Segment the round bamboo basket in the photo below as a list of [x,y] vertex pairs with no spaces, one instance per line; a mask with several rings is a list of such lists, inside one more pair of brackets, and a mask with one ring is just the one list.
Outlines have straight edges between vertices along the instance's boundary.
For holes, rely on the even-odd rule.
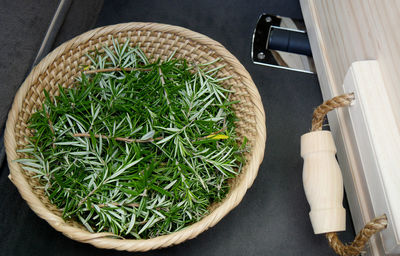
[[[217,223],[231,210],[240,203],[247,190],[252,184],[256,176],[264,154],[266,137],[265,114],[259,93],[249,74],[236,58],[217,42],[201,34],[176,26],[152,23],[126,23],[94,29],[74,38],[58,47],[42,60],[32,71],[23,83],[15,97],[13,105],[8,116],[5,135],[5,142],[7,157],[10,173],[9,177],[34,212],[40,217],[44,219],[54,228],[72,239],[102,248],[132,251],[145,251],[174,245],[195,237]],[[154,238],[140,240],[115,238],[109,233],[91,233],[76,221],[66,221],[62,219],[60,210],[50,203],[43,190],[38,187],[39,183],[31,174],[23,170],[14,160],[23,157],[15,151],[24,147],[27,143],[27,138],[30,134],[27,123],[32,113],[39,108],[44,100],[44,88],[48,91],[50,95],[58,94],[58,84],[68,88],[82,71],[82,65],[89,65],[89,59],[84,55],[89,51],[107,44],[112,45],[112,38],[118,39],[120,43],[129,39],[132,46],[140,44],[142,49],[150,59],[154,60],[158,58],[165,59],[175,51],[175,57],[187,59],[197,63],[204,63],[218,58],[222,59],[218,64],[225,64],[224,68],[220,71],[222,76],[232,76],[229,80],[225,81],[226,86],[230,86],[233,91],[232,100],[240,100],[240,103],[234,105],[236,114],[240,121],[236,122],[237,132],[240,137],[247,136],[251,150],[246,156],[246,163],[240,175],[230,182],[231,188],[226,198],[221,202],[211,206],[209,213],[199,221],[179,231]]]

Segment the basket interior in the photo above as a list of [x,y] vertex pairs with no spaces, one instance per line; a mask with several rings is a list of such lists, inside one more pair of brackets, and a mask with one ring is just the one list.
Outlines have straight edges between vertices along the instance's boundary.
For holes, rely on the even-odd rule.
[[[231,97],[232,100],[239,100],[240,103],[232,105],[239,120],[236,124],[236,131],[240,138],[247,137],[250,148],[254,143],[257,135],[255,114],[256,110],[247,86],[243,83],[242,78],[226,58],[217,54],[213,47],[202,43],[195,39],[188,38],[178,33],[153,30],[139,29],[106,34],[95,34],[85,40],[76,40],[72,46],[58,53],[54,59],[46,66],[40,65],[34,70],[37,74],[29,82],[27,91],[22,101],[22,106],[18,111],[14,129],[16,145],[18,149],[23,148],[27,143],[27,138],[31,133],[27,127],[27,123],[32,113],[41,108],[44,100],[44,88],[48,91],[50,95],[58,95],[58,85],[65,87],[70,87],[85,65],[90,63],[85,54],[96,48],[100,49],[104,45],[112,45],[112,40],[117,39],[121,44],[129,39],[131,46],[139,45],[144,52],[151,61],[158,59],[166,59],[174,53],[176,58],[185,58],[195,63],[206,63],[218,58],[222,59],[213,66],[225,65],[220,71],[220,76],[230,76],[231,78],[224,81],[224,86],[231,88],[234,92]],[[55,214],[61,216],[61,212],[52,206],[42,190],[37,188],[38,181],[32,178],[31,174],[19,168],[25,177],[33,192],[44,204],[47,208]],[[243,175],[239,175],[231,184],[231,192]],[[247,163],[242,170],[242,174],[248,170]],[[246,155],[247,160],[251,159],[252,151]],[[70,222],[71,225],[82,228],[79,224]],[[210,210],[215,209],[219,205],[214,205]]]

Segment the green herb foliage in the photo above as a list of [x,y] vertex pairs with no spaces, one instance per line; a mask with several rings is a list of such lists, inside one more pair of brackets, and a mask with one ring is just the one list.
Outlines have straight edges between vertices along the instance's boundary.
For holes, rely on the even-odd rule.
[[29,157],[17,160],[25,170],[34,173],[51,202],[61,209],[65,219],[72,218],[81,222],[90,232],[111,232],[119,236],[141,239],[171,233],[199,220],[207,214],[210,204],[220,201],[228,192],[227,180],[236,176],[240,171],[243,161],[244,142],[239,143],[234,127],[235,117],[228,98],[230,91],[220,85],[225,78],[218,78],[217,73],[220,68],[210,68],[210,63],[196,65],[172,57],[165,61],[150,63],[139,47],[130,47],[128,42],[120,44],[115,40],[112,48],[105,47],[88,55],[92,63],[81,75],[71,90],[59,87],[60,95],[52,98],[46,91],[42,109],[33,114],[30,120],[30,128],[35,131],[27,147],[21,151]]

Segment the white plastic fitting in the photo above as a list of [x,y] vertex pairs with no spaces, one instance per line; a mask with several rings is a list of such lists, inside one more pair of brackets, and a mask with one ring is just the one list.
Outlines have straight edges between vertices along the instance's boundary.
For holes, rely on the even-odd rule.
[[311,208],[310,217],[315,234],[317,234],[340,231],[344,231],[346,226],[346,214],[342,204],[343,196],[343,180],[341,172],[335,156],[336,152],[336,148],[330,131],[314,131],[303,135],[301,138],[301,155],[304,159],[303,176],[303,183],[306,196]]

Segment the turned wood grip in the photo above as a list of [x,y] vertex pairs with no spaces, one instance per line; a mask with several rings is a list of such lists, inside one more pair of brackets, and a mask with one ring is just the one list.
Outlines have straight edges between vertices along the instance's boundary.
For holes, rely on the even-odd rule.
[[303,183],[306,196],[311,208],[310,217],[315,234],[341,231],[345,231],[345,210],[342,205],[343,195],[343,181],[341,172],[335,156],[336,152],[336,148],[330,131],[315,131],[303,135],[301,138],[301,155],[304,159],[303,176]]

